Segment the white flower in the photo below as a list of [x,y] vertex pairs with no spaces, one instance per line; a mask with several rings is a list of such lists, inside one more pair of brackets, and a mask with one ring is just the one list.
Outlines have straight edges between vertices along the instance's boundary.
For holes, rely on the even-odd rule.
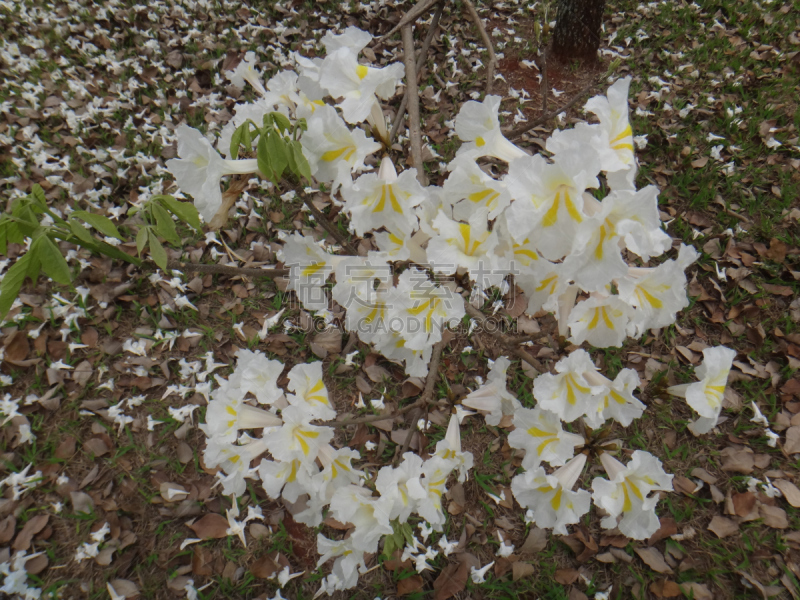
[[278,460],[287,461],[297,459],[304,463],[316,459],[321,447],[329,443],[333,436],[333,430],[328,427],[320,427],[309,424],[310,417],[304,410],[296,406],[288,406],[281,411],[283,426],[265,432],[264,440],[272,456]]
[[308,129],[301,138],[304,153],[309,162],[312,174],[318,180],[325,183],[332,182],[331,193],[335,193],[344,182],[350,180],[351,172],[359,172],[365,167],[364,161],[367,156],[380,150],[380,144],[367,138],[362,129],[351,130],[337,114],[333,107],[325,105],[316,110],[307,120]]
[[525,152],[506,139],[501,132],[498,115],[501,97],[491,95],[485,97],[484,102],[468,101],[462,105],[455,120],[455,131],[459,138],[467,143],[463,144],[457,152],[455,164],[451,163],[453,167],[462,160],[472,160],[485,156],[491,156],[507,162],[526,155]]
[[364,121],[378,102],[376,96],[387,99],[392,95],[404,72],[404,66],[400,63],[394,63],[382,68],[369,67],[358,63],[357,57],[350,48],[341,48],[327,55],[322,65],[319,84],[329,92],[332,97],[343,99],[338,105],[346,121],[354,125]]
[[262,82],[262,75],[255,69],[256,57],[255,52],[249,51],[234,70],[226,71],[225,74],[234,86],[243,89],[246,80],[261,96],[267,96],[267,92]]
[[459,471],[458,482],[464,482],[468,477],[468,473],[473,465],[473,456],[471,452],[462,452],[461,440],[460,421],[458,415],[451,415],[444,439],[437,442],[434,454],[444,459],[454,461],[455,465],[455,469]]
[[614,347],[620,347],[627,337],[629,324],[633,316],[633,309],[617,296],[594,295],[579,303],[574,307],[569,316],[569,326],[571,333],[570,341],[577,345],[587,341],[592,345],[599,348]]
[[506,357],[499,357],[494,363],[489,373],[487,383],[471,393],[462,400],[462,405],[483,412],[487,423],[495,426],[499,425],[503,416],[512,415],[521,407],[519,400],[508,391],[506,384],[506,373],[511,361]]
[[441,340],[443,327],[459,322],[465,313],[463,298],[446,287],[437,285],[429,280],[426,273],[412,267],[403,272],[399,277],[397,285],[389,292],[387,304],[392,307],[389,322],[392,329],[402,336],[407,348],[413,350],[422,350],[430,347]]
[[573,352],[567,357],[561,360],[555,365],[556,375],[548,373],[542,374],[534,380],[533,394],[541,408],[552,412],[566,422],[571,422],[582,416],[596,412],[596,407],[600,400],[595,396],[604,390],[602,386],[592,385],[586,379],[584,373],[598,370],[585,350],[580,349]]
[[432,268],[441,273],[451,275],[460,270],[468,271],[471,279],[477,283],[477,287],[482,290],[500,284],[504,276],[498,267],[497,258],[493,252],[498,243],[497,235],[488,229],[486,209],[482,209],[471,216],[469,223],[457,222],[449,219],[441,209],[432,225],[438,234],[429,241],[427,249],[428,260]]
[[[637,450],[633,454],[632,459],[627,467],[606,453],[599,457],[610,479],[595,478],[592,483],[594,503],[604,509],[609,515],[600,522],[607,530],[618,526],[621,533],[633,539],[647,539],[658,530],[660,523],[655,511],[659,495],[647,496],[654,491],[672,491],[672,475],[665,473],[660,461],[649,453]],[[618,525],[617,519],[621,514],[622,518]]]
[[596,405],[597,413],[585,415],[587,425],[593,428],[599,428],[607,419],[612,418],[624,426],[628,426],[635,419],[639,418],[646,407],[633,395],[633,391],[640,385],[638,373],[632,369],[625,368],[621,370],[613,382],[609,380],[596,371],[583,372],[585,379],[593,385],[602,386],[602,390],[598,395]]
[[685,270],[699,255],[692,246],[681,245],[677,260],[669,260],[654,268],[632,268],[628,270],[628,276],[618,279],[618,289],[620,298],[635,308],[633,323],[636,329],[636,335],[640,336],[648,329],[663,327],[674,323],[676,313],[688,306],[689,302],[686,292],[686,281]]
[[248,174],[258,171],[257,159],[237,160],[224,160],[199,131],[184,124],[177,128],[179,158],[170,159],[165,163],[168,169],[176,179],[181,190],[193,196],[195,200],[195,205],[206,222],[210,222],[222,206],[222,196],[220,188],[221,176],[233,174]]
[[495,561],[492,561],[480,569],[476,569],[473,565],[470,570],[471,581],[475,584],[481,584],[485,582],[485,576],[487,572],[495,563]]
[[295,393],[287,396],[289,404],[300,407],[310,418],[329,420],[335,418],[337,413],[331,404],[328,393],[322,378],[322,361],[311,363],[299,363],[290,370],[288,376],[289,380],[288,389]]
[[495,180],[482,170],[474,160],[460,159],[451,171],[441,190],[441,194],[444,205],[452,207],[452,217],[459,221],[468,221],[473,214],[481,209],[486,209],[489,219],[495,219],[508,207],[511,201],[510,195],[503,182]]
[[584,445],[584,438],[579,435],[564,431],[561,424],[561,420],[556,414],[538,407],[533,409],[519,408],[514,412],[514,422],[515,430],[508,435],[508,443],[513,448],[525,450],[525,455],[522,465],[527,471],[535,470],[543,460],[553,466],[562,466],[573,457],[575,447]]
[[287,238],[278,256],[290,270],[289,281],[287,285],[287,290],[294,290],[305,308],[309,310],[319,310],[326,309],[328,305],[328,300],[322,287],[326,282],[338,260],[335,256],[326,253],[312,238],[304,236],[299,233],[295,233]]
[[363,236],[366,232],[384,227],[395,235],[409,236],[417,227],[417,217],[413,209],[425,199],[426,193],[416,178],[416,169],[407,169],[398,176],[390,157],[383,157],[378,175],[372,173],[364,174],[353,183],[344,183],[341,194],[345,200],[345,210],[351,215],[351,225],[359,236]]
[[583,211],[584,193],[587,188],[597,188],[599,183],[596,177],[600,170],[594,152],[584,147],[578,147],[573,152],[556,155],[553,164],[549,164],[541,155],[527,156],[511,162],[506,180],[509,192],[514,200],[508,210],[506,218],[509,231],[515,241],[521,242],[527,238],[535,240],[540,253],[550,260],[560,259],[570,252],[577,229],[587,216]]
[[202,431],[209,437],[215,437],[222,441],[235,442],[240,429],[267,428],[279,426],[283,421],[273,413],[250,405],[243,401],[243,395],[237,390],[232,388],[228,382],[224,382],[220,387],[215,390],[206,410],[206,423],[199,426]]
[[375,552],[380,538],[384,535],[391,534],[393,530],[389,521],[389,504],[386,500],[373,498],[370,491],[365,488],[351,485],[337,489],[331,500],[330,509],[332,516],[341,522],[355,524],[355,530],[351,535],[353,547],[364,552]]
[[236,369],[230,379],[231,383],[240,389],[243,395],[249,392],[253,394],[259,403],[271,405],[277,402],[283,394],[282,390],[277,386],[277,380],[281,376],[284,365],[280,361],[268,359],[261,351],[254,352],[246,349],[240,349],[236,352],[237,362]]
[[515,498],[523,508],[529,508],[534,522],[541,527],[554,529],[555,533],[567,535],[566,525],[578,523],[581,517],[590,510],[590,493],[580,488],[576,493],[572,488],[580,476],[586,462],[586,454],[579,454],[564,466],[557,470],[551,475],[547,475],[542,466],[516,476],[512,479],[511,488]]
[[686,398],[687,402],[701,417],[688,425],[690,430],[696,436],[709,432],[715,426],[720,413],[728,376],[737,351],[722,346],[707,348],[703,351],[704,361],[695,371],[700,381],[690,384],[682,384],[669,387],[666,391],[672,395]]

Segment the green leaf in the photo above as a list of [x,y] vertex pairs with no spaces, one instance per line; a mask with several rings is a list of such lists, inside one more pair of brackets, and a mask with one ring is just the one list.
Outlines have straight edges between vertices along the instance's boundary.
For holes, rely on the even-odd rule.
[[202,225],[199,218],[199,214],[196,207],[192,203],[179,201],[171,196],[165,195],[159,197],[159,201],[163,203],[166,208],[183,222],[187,224],[202,234]]
[[149,226],[142,226],[138,232],[136,237],[136,241],[137,251],[140,257],[143,250],[147,243]]
[[53,240],[46,235],[40,235],[32,242],[30,250],[40,261],[44,271],[55,282],[65,285],[69,284],[72,280],[72,274],[68,265],[60,250]]
[[267,136],[261,135],[257,147],[257,162],[260,173],[265,177],[275,183],[277,183],[277,178],[273,169],[272,162],[267,144]]
[[18,258],[5,275],[0,286],[0,318],[4,318],[12,306],[27,275],[30,264],[32,260],[32,255],[28,252],[20,258]]
[[170,213],[166,210],[162,204],[155,202],[152,206],[152,212],[156,220],[156,230],[161,236],[174,245],[180,245],[181,241]]
[[296,120],[295,125],[295,126],[296,131],[298,129],[302,131],[307,131],[307,122],[305,118],[301,118]]
[[33,188],[32,186],[31,196],[36,202],[40,204],[43,210],[47,205],[47,200],[44,192],[40,185],[34,184]]
[[73,211],[70,215],[82,220],[96,229],[105,236],[112,237],[122,240],[123,239],[114,223],[108,218],[104,216],[84,211]]
[[282,137],[271,131],[267,138],[266,146],[270,155],[271,164],[276,176],[274,182],[277,183],[289,163],[288,154],[286,143]]
[[294,161],[293,171],[298,178],[302,177],[307,179],[310,183],[312,176],[309,163],[303,153],[301,143],[298,141],[291,141],[288,146],[290,157],[290,161]]
[[243,128],[247,126],[247,124],[244,124],[236,129],[233,134],[231,138],[230,147],[230,157],[234,160],[238,158],[239,150],[241,143],[243,135]]
[[73,235],[83,242],[93,244],[96,240],[86,228],[77,221],[70,218],[69,222],[70,229]]
[[148,228],[148,233],[150,253],[152,259],[163,271],[167,270],[168,257],[164,248],[157,238],[157,235],[153,232],[152,228]]
[[273,119],[276,125],[281,132],[285,132],[291,130],[291,123],[289,119],[284,114],[277,112],[272,113]]

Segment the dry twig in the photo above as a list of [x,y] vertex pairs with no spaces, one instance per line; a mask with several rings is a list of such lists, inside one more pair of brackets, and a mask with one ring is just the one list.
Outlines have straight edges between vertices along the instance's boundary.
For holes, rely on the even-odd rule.
[[[421,52],[416,62],[417,79],[419,79],[419,74],[424,66],[427,59],[427,54],[444,8],[444,0],[441,0],[438,5],[422,47]],[[389,138],[389,145],[391,145],[397,133],[406,111],[408,100],[408,86],[406,89],[397,113]]]
[[494,332],[485,326],[488,321],[487,317],[479,310],[473,306],[467,301],[465,301],[465,307],[468,315],[476,320],[482,326],[484,331],[495,338],[502,346],[517,357],[524,361],[540,373],[546,370],[541,363],[518,345],[514,339],[500,332]]
[[408,123],[412,160],[417,172],[417,179],[422,186],[427,186],[427,179],[424,172],[422,157],[422,150],[418,87],[416,77],[416,62],[415,58],[412,25],[405,25],[402,30],[408,103]]
[[432,5],[441,0],[420,0],[400,21],[398,24],[393,27],[390,31],[379,38],[379,40],[383,40],[390,36],[407,25],[411,25],[431,7]]
[[192,272],[218,274],[232,276],[263,277],[279,277],[288,275],[290,270],[288,268],[276,269],[269,269],[238,267],[234,267],[225,265],[193,263],[191,262],[169,261],[167,268]]
[[304,203],[312,214],[317,222],[333,237],[334,237],[339,244],[352,255],[358,255],[357,251],[341,234],[338,230],[313,203],[310,196],[303,193],[302,195]]

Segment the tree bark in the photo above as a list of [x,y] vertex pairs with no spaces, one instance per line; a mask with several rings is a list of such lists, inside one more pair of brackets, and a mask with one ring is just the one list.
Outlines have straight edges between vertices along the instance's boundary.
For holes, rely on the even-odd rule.
[[553,35],[552,54],[561,61],[568,61],[577,59],[584,60],[596,60],[597,54],[601,40],[600,35],[602,21],[606,0],[558,0],[556,23]]

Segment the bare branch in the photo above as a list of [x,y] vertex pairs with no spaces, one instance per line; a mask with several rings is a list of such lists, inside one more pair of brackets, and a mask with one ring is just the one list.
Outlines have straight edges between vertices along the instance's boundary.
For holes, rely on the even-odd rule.
[[478,29],[489,54],[489,64],[487,67],[487,78],[486,93],[491,95],[494,79],[494,73],[497,66],[497,60],[491,40],[475,7],[472,0],[463,0],[473,21]]
[[491,335],[506,349],[511,353],[527,363],[541,373],[546,370],[538,360],[522,349],[514,339],[500,332],[492,332],[485,326],[488,321],[487,317],[479,310],[473,306],[467,301],[465,301],[465,308],[468,315],[476,320],[482,327],[483,331]]
[[193,263],[191,262],[169,261],[167,268],[193,272],[217,274],[232,276],[263,277],[267,277],[274,278],[288,275],[290,270],[288,268],[276,269],[270,269],[235,267],[225,265]]
[[312,214],[317,222],[346,250],[352,255],[357,255],[358,253],[356,249],[351,245],[349,241],[344,238],[338,230],[313,203],[310,196],[304,193],[300,192],[304,203]]
[[387,33],[379,38],[381,40],[385,39],[407,25],[411,25],[431,7],[435,3],[440,0],[420,0],[400,21],[400,22]]
[[403,45],[408,103],[408,123],[412,160],[417,172],[417,179],[421,185],[426,186],[427,182],[422,159],[422,152],[421,131],[419,109],[419,97],[416,76],[416,65],[412,26],[407,24],[402,30]]
[[[424,66],[427,59],[427,54],[444,8],[444,1],[441,0],[438,5],[427,34],[420,54],[416,62],[417,79],[419,79],[419,74]],[[408,99],[408,87],[407,87],[397,113],[389,138],[389,145],[391,145],[397,133],[406,111]]]

